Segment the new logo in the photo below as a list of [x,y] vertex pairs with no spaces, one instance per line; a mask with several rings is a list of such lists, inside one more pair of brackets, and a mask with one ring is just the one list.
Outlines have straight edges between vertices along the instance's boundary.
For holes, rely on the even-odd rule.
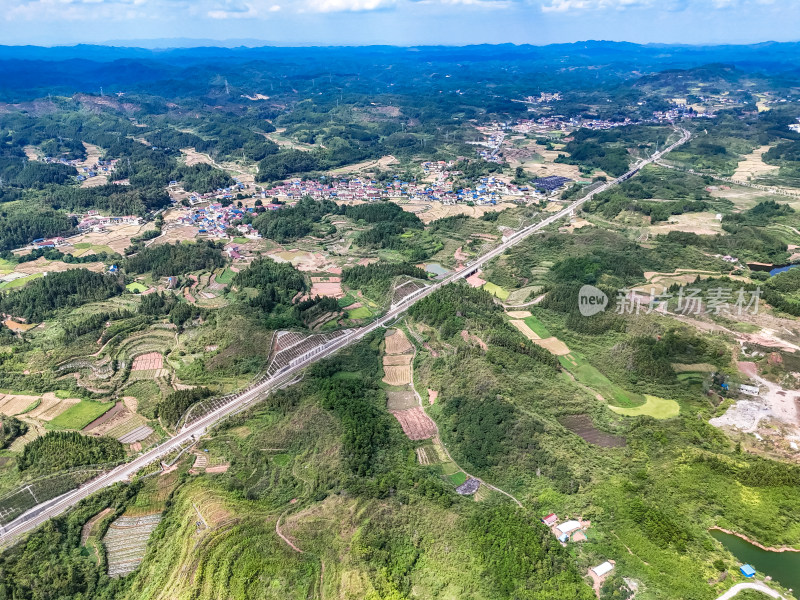
[[604,311],[608,304],[608,297],[603,291],[591,285],[583,285],[579,291],[578,301],[580,313],[584,316],[589,317]]

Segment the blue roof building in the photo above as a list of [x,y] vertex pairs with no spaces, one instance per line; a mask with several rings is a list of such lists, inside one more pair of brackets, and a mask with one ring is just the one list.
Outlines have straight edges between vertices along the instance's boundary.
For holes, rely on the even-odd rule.
[[743,564],[740,568],[741,573],[748,578],[753,578],[756,573],[755,568],[748,564]]

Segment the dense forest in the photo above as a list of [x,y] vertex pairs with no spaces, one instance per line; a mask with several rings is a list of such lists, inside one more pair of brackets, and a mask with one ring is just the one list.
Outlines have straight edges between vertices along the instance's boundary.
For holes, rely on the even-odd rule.
[[225,261],[221,252],[222,248],[221,244],[204,240],[200,240],[195,243],[181,243],[152,245],[126,260],[124,266],[127,272],[135,274],[149,272],[155,277],[180,276],[196,271],[211,271],[224,265]]
[[18,459],[17,464],[20,471],[33,471],[44,474],[53,473],[78,466],[99,465],[123,459],[125,455],[122,444],[113,438],[85,436],[77,432],[58,432],[50,431],[45,435],[36,439],[25,446],[24,450]]
[[77,307],[90,302],[97,302],[122,293],[125,288],[116,276],[110,274],[96,273],[80,268],[59,272],[54,272],[33,281],[22,289],[5,292],[0,295],[0,312],[23,318],[32,322],[38,322],[51,317],[60,309]]
[[[266,211],[255,217],[252,225],[265,237],[283,243],[294,241],[312,232],[317,224],[328,214],[336,214],[339,210],[335,202],[325,199],[318,201],[309,197],[305,197],[292,207],[285,207],[276,211]],[[332,231],[321,232],[326,233],[335,232],[335,227],[331,226]]]

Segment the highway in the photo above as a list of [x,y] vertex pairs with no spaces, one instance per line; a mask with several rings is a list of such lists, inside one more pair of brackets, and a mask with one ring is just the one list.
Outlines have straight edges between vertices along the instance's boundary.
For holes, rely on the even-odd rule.
[[627,173],[596,188],[570,205],[539,222],[526,227],[503,239],[502,243],[485,254],[467,264],[464,268],[433,284],[411,294],[390,308],[385,315],[368,325],[327,343],[325,347],[275,375],[256,384],[232,397],[229,402],[194,422],[184,426],[176,436],[77,488],[31,509],[0,529],[0,546],[6,546],[51,518],[58,516],[93,493],[119,482],[127,481],[144,467],[197,440],[218,422],[233,414],[241,411],[261,400],[273,391],[290,382],[304,369],[314,362],[329,356],[395,320],[413,304],[444,286],[469,276],[485,264],[536,232],[569,215],[593,197],[630,178],[647,165],[657,160],[691,138],[689,130],[675,128],[682,135],[678,141],[647,159],[639,160]]

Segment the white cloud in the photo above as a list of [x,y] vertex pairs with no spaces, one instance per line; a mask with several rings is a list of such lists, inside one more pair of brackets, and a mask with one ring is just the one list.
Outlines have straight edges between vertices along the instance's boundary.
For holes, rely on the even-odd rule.
[[549,4],[543,4],[541,8],[543,12],[562,12],[607,9],[616,9],[620,10],[628,8],[647,6],[651,6],[654,4],[653,0],[549,0]]
[[305,11],[312,12],[358,12],[371,11],[388,8],[396,5],[397,0],[308,0],[305,7]]

